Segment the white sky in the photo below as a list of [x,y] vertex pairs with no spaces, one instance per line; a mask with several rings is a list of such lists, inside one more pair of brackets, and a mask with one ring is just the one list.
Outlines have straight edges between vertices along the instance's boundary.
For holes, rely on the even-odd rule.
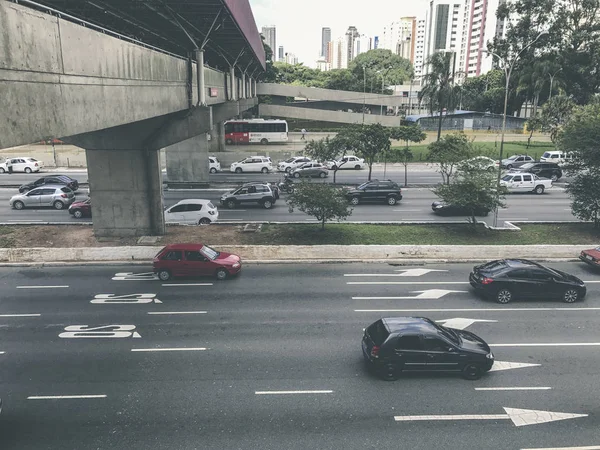
[[[354,25],[361,34],[365,34],[370,37],[379,36],[382,40],[383,28],[387,25],[403,16],[416,16],[426,9],[427,0],[249,0],[260,33],[263,26],[275,25],[277,29],[277,46],[284,45],[284,51],[296,54],[301,62],[313,68],[320,52],[321,40],[321,27],[328,27],[332,28],[332,39],[343,35],[349,26]],[[273,49],[276,56],[277,49]]]

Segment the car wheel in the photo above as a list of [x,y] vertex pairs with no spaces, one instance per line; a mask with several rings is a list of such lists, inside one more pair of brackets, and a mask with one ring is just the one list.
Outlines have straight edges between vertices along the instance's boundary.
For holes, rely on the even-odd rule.
[[207,225],[211,224],[211,220],[209,218],[203,217],[205,218],[201,218],[199,222],[199,225]]
[[215,168],[210,168],[209,172],[210,170],[210,174],[211,173],[213,174],[217,172],[217,169]]
[[262,206],[266,209],[271,209],[273,205],[272,201],[267,199],[268,200],[264,200]]
[[321,172],[319,175],[320,178],[324,178],[328,175],[324,172]]
[[24,207],[25,206],[23,202],[19,201],[15,201],[13,204],[14,209],[18,210],[22,210]]
[[80,210],[76,210],[73,212],[73,216],[78,219],[82,218],[83,216],[83,212]]
[[557,174],[553,173],[555,174],[552,174],[550,179],[551,179],[552,182],[556,182],[559,178]]
[[388,363],[381,368],[381,378],[386,381],[396,381],[400,377],[401,371],[396,364]]
[[480,365],[475,363],[467,363],[463,368],[463,369],[462,373],[464,378],[468,380],[477,380],[482,377],[483,371]]
[[573,303],[579,300],[579,291],[575,289],[567,289],[564,294],[563,297],[563,301],[566,303]]
[[300,178],[300,174],[301,173],[297,172],[293,174],[294,178]]
[[32,172],[31,168],[27,167],[24,169],[24,172],[29,174],[30,173]]
[[350,203],[353,205],[357,205],[361,202],[360,201],[359,197],[355,196],[350,199]]
[[62,210],[64,207],[64,203],[58,200],[53,203],[53,207],[57,210]]
[[233,140],[231,139],[226,139],[226,144],[229,145],[233,144]]
[[0,174],[2,174],[6,172],[5,169],[0,167]]
[[263,167],[261,170],[261,173],[266,174],[270,171],[269,170],[267,167]]
[[335,165],[333,165],[331,168],[331,170],[335,171],[339,168]]
[[396,197],[388,197],[387,199],[387,203],[389,206],[393,206],[397,204],[397,200]]
[[540,185],[538,187],[537,185],[534,191],[536,194],[540,195],[544,193],[544,186]]
[[234,200],[230,200],[226,202],[226,206],[230,209],[234,209],[236,206],[236,202]]
[[291,171],[291,167],[289,166],[285,168],[285,172],[288,173]]
[[355,165],[355,170],[360,170],[361,168],[361,166],[359,165]]
[[262,138],[264,139],[261,139],[260,143],[263,145],[267,145],[268,144],[268,140],[266,138]]
[[510,303],[512,300],[512,293],[510,290],[506,289],[501,289],[497,292],[496,296],[496,300],[498,303],[505,304]]
[[171,274],[169,270],[163,269],[158,272],[158,278],[162,281],[167,281],[171,278]]
[[228,271],[223,268],[221,268],[216,271],[215,275],[218,281],[219,280],[225,280],[228,276]]
[[506,166],[506,170],[507,169],[509,170],[513,168],[512,164],[510,164]]
[[239,167],[235,169],[235,173],[240,174],[242,173],[242,168]]

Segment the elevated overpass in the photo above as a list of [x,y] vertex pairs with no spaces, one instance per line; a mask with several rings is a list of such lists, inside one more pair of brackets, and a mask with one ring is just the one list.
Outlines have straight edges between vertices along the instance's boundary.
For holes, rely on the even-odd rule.
[[0,149],[57,137],[86,149],[90,187],[94,200],[94,227],[96,234],[120,236],[164,233],[164,224],[159,149],[167,147],[169,178],[185,182],[208,178],[208,147],[224,145],[223,122],[256,105],[256,77],[265,70],[265,55],[248,0],[197,0],[193,2],[174,0],[38,0],[0,0],[0,84],[2,115],[0,119]]

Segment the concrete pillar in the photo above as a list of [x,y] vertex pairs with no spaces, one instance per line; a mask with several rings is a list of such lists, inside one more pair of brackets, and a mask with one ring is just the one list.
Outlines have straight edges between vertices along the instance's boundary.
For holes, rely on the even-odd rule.
[[206,106],[207,102],[206,101],[205,71],[204,70],[204,50],[196,49],[197,70],[198,90],[198,96],[199,102],[201,106]]
[[247,98],[246,83],[246,78],[245,73],[242,73],[241,83],[242,85],[242,90],[240,98],[244,98],[243,99]]
[[253,81],[253,97],[256,97],[257,95],[257,81],[255,78]]
[[93,225],[95,235],[99,237],[118,236],[116,237],[153,235],[163,235],[165,231],[162,192],[162,176],[160,166],[159,150],[137,150],[86,150],[90,195],[93,200]]
[[231,66],[230,70],[231,90],[231,95],[230,100],[234,101],[237,100],[237,79],[235,76],[235,68]]
[[171,185],[184,184],[190,186],[199,186],[207,184],[209,180],[209,163],[208,159],[210,146],[207,133],[204,133],[170,146],[166,148],[166,155],[167,175],[169,187]]
[[215,148],[216,148],[215,152],[226,152],[225,143],[225,131],[224,122],[215,123],[213,136],[217,143]]

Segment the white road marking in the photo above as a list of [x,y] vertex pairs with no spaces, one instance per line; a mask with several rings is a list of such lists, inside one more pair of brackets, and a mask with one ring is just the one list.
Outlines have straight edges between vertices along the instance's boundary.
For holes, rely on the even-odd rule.
[[575,346],[586,347],[600,346],[600,342],[582,342],[578,343],[511,343],[493,344],[489,344],[490,347],[571,347]]
[[1,314],[0,317],[7,317],[5,318],[14,317],[39,317],[42,315],[40,314]]
[[32,286],[17,286],[17,289],[54,289],[65,288],[69,288],[69,286],[67,285],[53,285],[55,286],[49,285],[34,285]]
[[33,220],[27,219],[23,218],[25,219],[13,219],[7,220],[10,222],[45,222],[42,220]]
[[530,363],[509,362],[505,361],[494,361],[493,365],[489,372],[509,370],[524,368],[533,367],[538,367],[542,364]]
[[539,390],[550,390],[553,388],[549,387],[489,387],[485,388],[473,388],[477,391],[518,391]]
[[299,394],[329,394],[333,393],[333,390],[293,390],[291,391],[256,391],[255,394],[258,395],[278,395]]
[[173,287],[192,286],[211,286],[214,284],[212,283],[193,283],[185,284],[187,283],[182,283],[180,284],[162,284],[163,287]]
[[598,446],[592,446],[570,447],[562,447],[542,448],[525,448],[520,450],[600,450],[600,445]]
[[426,210],[418,210],[412,209],[414,210],[408,209],[404,209],[400,210],[393,210],[393,212],[422,212]]
[[91,327],[87,325],[72,325],[64,328],[65,332],[59,334],[60,339],[61,338],[69,339],[76,338],[141,338],[141,335],[135,331],[136,327],[135,325],[110,325],[95,327]]
[[5,354],[5,351],[0,351],[0,354]]
[[96,295],[94,299],[89,302],[95,304],[136,304],[159,303],[163,302],[156,298],[156,294],[150,293],[145,294],[132,294],[124,295],[104,294],[100,294]]
[[181,351],[203,351],[210,350],[207,348],[202,348],[198,347],[200,348],[145,348],[131,349],[132,352],[160,352]]
[[147,312],[148,315],[168,315],[187,314],[207,314],[207,311],[175,311],[173,312]]
[[221,209],[220,208],[219,213],[232,212],[232,213],[237,212],[245,212],[248,210],[243,210],[235,209],[233,210]]
[[453,293],[464,293],[467,291],[458,291],[438,289],[429,289],[431,290],[419,291],[411,291],[411,293],[417,293],[420,295],[414,296],[386,297],[352,297],[353,300],[385,300],[426,299],[438,299],[448,294]]
[[353,312],[374,312],[378,313],[383,312],[463,312],[496,312],[535,311],[596,311],[600,310],[600,307],[591,307],[571,308],[567,307],[557,308],[539,307],[541,308],[462,308],[450,309],[428,308],[395,309],[357,309]]
[[53,400],[74,399],[88,399],[107,398],[107,395],[62,395],[60,396],[30,396],[26,398],[29,400]]
[[[359,282],[346,282],[346,284],[351,285],[468,285],[469,282],[456,281],[452,282],[418,281],[380,281],[365,282],[361,281]],[[403,276],[400,274],[392,274],[388,275],[378,274],[372,274],[368,275],[363,275],[361,276],[380,277],[392,277]]]
[[497,218],[500,220],[509,221],[523,221],[530,220],[527,218],[499,218],[501,217]]
[[464,330],[465,329],[474,323],[479,322],[487,322],[494,323],[498,322],[495,320],[473,319],[465,318],[452,318],[450,319],[436,320],[437,323],[442,323],[446,327],[454,329]]

